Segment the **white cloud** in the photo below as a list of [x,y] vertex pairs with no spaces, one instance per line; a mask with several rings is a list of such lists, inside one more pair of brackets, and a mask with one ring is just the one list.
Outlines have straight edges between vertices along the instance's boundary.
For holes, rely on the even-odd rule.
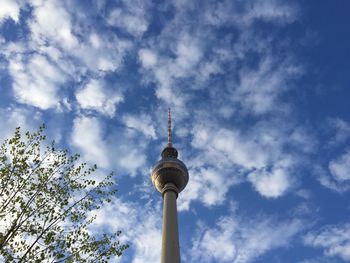
[[33,13],[33,18],[30,22],[29,25],[31,32],[32,39],[39,45],[44,45],[48,40],[49,42],[53,41],[56,46],[60,46],[68,50],[76,47],[79,43],[78,39],[74,34],[70,15],[62,5],[60,1],[33,1],[32,5],[34,6]]
[[[78,7],[72,4],[55,1],[33,1],[27,3],[33,8],[31,16],[26,21],[29,27],[28,42],[10,42],[1,46],[1,51],[9,62],[8,70],[13,80],[14,95],[18,102],[34,106],[44,110],[53,108],[58,111],[71,110],[72,107],[68,98],[67,90],[75,84],[67,81],[75,80],[79,82],[92,72],[95,78],[102,79],[108,72],[118,70],[122,67],[126,53],[132,46],[131,42],[120,38],[103,30],[99,31],[89,25],[89,20],[84,15],[72,17],[72,13],[76,12]],[[109,116],[114,116],[116,107],[123,99],[122,93],[106,92],[105,87],[92,84],[78,92],[81,106],[87,109],[92,109]],[[92,100],[90,95],[96,96],[97,100]]]
[[206,150],[205,153],[210,155],[215,161],[219,161],[219,163],[227,162],[245,167],[247,169],[263,167],[265,162],[267,161],[267,156],[262,150],[260,145],[248,140],[237,131],[232,131],[227,129],[201,125],[193,128],[193,135],[192,146],[199,149]]
[[199,230],[193,241],[192,248],[189,257],[191,262],[199,262],[203,263],[218,262],[225,262],[244,263],[251,262],[268,251],[281,247],[290,246],[293,239],[304,227],[302,221],[298,219],[284,220],[279,220],[266,216],[256,216],[253,218],[244,218],[234,213],[234,214],[220,218],[216,223],[215,227],[199,226]]
[[143,175],[148,174],[148,170],[146,150],[147,142],[143,138],[139,138],[134,134],[130,134],[126,131],[120,129],[113,132],[108,132],[103,129],[103,125],[100,120],[96,117],[81,116],[75,118],[71,135],[71,140],[72,146],[78,148],[84,160],[91,164],[97,164],[97,166],[106,169],[116,169],[119,175],[135,176],[139,174]]
[[3,0],[1,1],[0,16],[0,26],[5,19],[9,18],[13,19],[16,23],[19,21],[20,9],[19,3],[15,0]]
[[188,68],[192,62],[190,58],[189,58],[188,62],[184,54],[183,58],[178,57],[179,60],[175,60],[168,58],[164,58],[156,64],[156,66],[152,67],[152,73],[157,83],[156,91],[155,91],[157,98],[163,101],[172,108],[184,108],[185,104],[188,99],[188,96],[184,90],[184,89],[176,85],[176,81],[178,78],[187,77],[193,75],[194,73],[193,69]]
[[[258,1],[249,1],[239,4],[228,1],[220,1],[220,3],[201,3],[201,11],[193,12],[198,4],[175,1],[177,11],[171,22],[166,25],[157,41],[149,41],[147,51],[157,50],[157,60],[148,53],[138,55],[145,70],[145,79],[154,79],[157,84],[156,91],[157,98],[169,105],[174,105],[180,108],[184,108],[192,98],[191,90],[200,89],[207,89],[213,100],[221,101],[225,100],[225,104],[218,103],[223,109],[219,109],[224,116],[229,117],[238,109],[243,109],[244,113],[261,114],[278,111],[283,112],[289,108],[285,105],[279,102],[279,95],[288,89],[288,78],[302,72],[289,57],[281,59],[273,54],[269,54],[271,39],[260,39],[252,29],[255,20],[261,19],[275,23],[286,23],[294,21],[298,15],[298,9],[291,4],[287,4],[276,1],[270,0],[263,4]],[[212,22],[224,25],[230,23],[245,29],[238,32],[237,37],[228,36],[221,39],[213,36],[214,32],[206,26]],[[256,52],[257,60],[261,60],[259,67],[254,70],[245,66],[246,56]],[[219,82],[216,78],[218,74],[225,74],[226,69],[232,72],[239,72],[238,79],[234,77],[224,83]],[[215,96],[215,91],[220,92],[226,86],[225,98],[219,95]],[[193,27],[193,19],[198,22]],[[183,27],[179,27],[178,24],[187,24]],[[231,106],[225,108],[227,104]]]
[[133,177],[137,175],[142,177],[149,174],[149,165],[147,162],[147,157],[148,155],[146,151],[149,141],[144,138],[131,129],[124,129],[124,125],[121,129],[116,129],[108,134],[108,138],[106,138],[108,150],[109,155],[113,158],[113,166],[120,175],[127,175]]
[[[235,259],[237,252],[236,246],[231,240],[232,231],[236,228],[235,222],[228,222],[222,221],[218,223],[220,230],[209,230],[205,231],[198,245],[200,249],[204,253],[203,257],[209,257],[206,259],[208,263],[213,260],[223,262],[231,262]],[[230,229],[220,232],[226,227],[230,227]],[[199,256],[195,256],[195,258]]]
[[208,81],[213,74],[223,73],[223,70],[219,64],[219,62],[215,60],[211,60],[213,61],[206,61],[200,64],[200,66],[198,74],[198,80],[204,82]]
[[346,261],[350,260],[350,224],[340,224],[338,225],[330,225],[322,227],[319,231],[311,232],[307,234],[304,238],[304,243],[309,246],[318,247],[325,249],[325,256],[338,256],[342,258],[342,259]]
[[[72,76],[78,79],[90,71],[100,76],[109,71],[115,71],[121,68],[123,64],[123,58],[132,45],[130,41],[119,38],[115,35],[105,30],[96,29],[91,23],[89,17],[82,13],[78,6],[73,3],[65,3],[58,1],[33,1],[30,3],[33,8],[33,16],[28,21],[31,39],[30,45],[26,48],[31,49],[39,50],[55,61]],[[72,17],[75,13],[80,15]]]
[[55,108],[59,106],[60,101],[59,88],[66,80],[66,75],[53,63],[45,56],[37,54],[30,56],[26,56],[18,54],[10,58],[9,65],[9,72],[13,79],[13,88],[16,99],[20,102],[34,106],[43,109]]
[[157,63],[157,54],[151,50],[149,49],[140,49],[138,53],[139,59],[141,62],[143,67],[148,68],[150,68],[156,65]]
[[144,17],[140,17],[135,14],[130,13],[118,8],[115,8],[110,14],[107,21],[112,26],[118,27],[126,31],[135,36],[142,36],[142,34],[146,31],[148,27],[148,23]]
[[175,70],[174,75],[177,77],[187,76],[190,72],[187,70],[192,70],[198,63],[202,57],[202,50],[198,40],[194,37],[190,36],[186,34],[179,37],[177,41],[175,51],[176,55],[175,64],[173,68]]
[[175,89],[176,88],[171,88],[170,85],[172,81],[170,77],[167,73],[165,69],[161,69],[157,71],[157,78],[166,86],[161,86],[157,87],[156,91],[156,95],[158,99],[163,100],[166,104],[171,106],[171,108],[183,108],[186,100],[186,97],[179,88]]
[[204,15],[205,22],[217,26],[231,24],[238,25],[242,30],[246,30],[257,20],[262,20],[273,23],[285,24],[294,22],[297,18],[299,14],[299,11],[296,5],[276,0],[268,0],[264,1],[254,0],[248,0],[238,4],[234,1],[223,1],[213,4],[205,10]]
[[[189,205],[191,201],[198,199],[208,206],[217,205],[224,202],[227,193],[231,186],[236,184],[244,180],[240,169],[250,169],[256,166],[259,167],[263,166],[266,158],[258,149],[252,146],[259,146],[246,143],[242,143],[245,141],[238,132],[233,132],[226,129],[221,129],[214,126],[209,126],[199,125],[194,127],[193,132],[193,139],[191,144],[194,149],[198,149],[199,153],[192,157],[188,157],[186,163],[189,168],[190,176],[190,182],[183,193],[181,193],[181,199],[179,199],[179,209],[189,209]],[[255,153],[254,158],[251,154]]]
[[350,159],[350,152],[348,149],[346,152],[330,160],[328,164],[328,170],[324,168],[319,165],[317,165],[313,168],[315,176],[319,180],[320,184],[332,190],[340,193],[345,192],[350,190],[350,165],[349,167]]
[[[179,200],[179,210],[188,210],[192,201],[197,200],[208,206],[218,205],[225,202],[227,193],[232,186],[245,181],[250,182],[258,193],[267,198],[277,198],[284,195],[295,186],[299,176],[296,172],[297,164],[301,161],[300,156],[301,152],[308,152],[313,146],[313,141],[293,138],[295,133],[304,133],[298,127],[286,128],[270,123],[261,122],[251,126],[249,130],[242,132],[237,128],[230,130],[215,122],[208,121],[202,117],[194,122],[194,126],[191,132],[192,136],[191,145],[196,154],[184,155],[190,174],[190,182]],[[285,145],[291,145],[297,147],[298,153],[284,151]]]
[[[130,41],[120,38],[115,35],[111,35],[105,32],[96,32],[91,30],[90,34],[86,34],[87,36],[85,40],[76,48],[68,51],[70,55],[77,59],[83,66],[82,74],[86,74],[85,70],[87,69],[101,76],[110,71],[117,71],[121,69],[124,62],[124,58],[133,45]],[[79,65],[77,67],[79,70]]]
[[[229,174],[223,169],[217,169],[211,166],[207,168],[202,167],[194,169],[189,169],[190,181],[186,188],[180,195],[178,202],[178,207],[179,211],[185,210],[189,210],[191,202],[197,199],[204,203],[208,207],[221,204],[226,200],[226,195],[231,186],[238,183],[238,179]],[[234,170],[231,170],[232,174],[234,173]],[[187,163],[187,164],[191,165],[191,162]],[[224,179],[224,175],[228,177]],[[202,166],[206,165],[203,162]]]
[[331,126],[330,131],[332,136],[325,148],[329,152],[329,148],[343,151],[341,154],[332,156],[328,161],[328,167],[324,168],[319,166],[314,167],[315,174],[322,185],[328,188],[338,192],[344,192],[350,190],[350,153],[349,149],[343,147],[346,143],[349,138],[350,125],[346,122],[338,118],[328,120],[328,125]]
[[[211,187],[204,183],[206,181],[202,180],[201,174],[197,173],[190,169],[189,172],[190,180],[188,184],[183,192],[181,192],[180,197],[178,200],[178,210],[181,211],[185,211],[190,209],[190,205],[192,201],[196,200],[200,200],[203,201],[204,199],[202,199],[202,195],[206,194],[210,196],[214,196],[215,199],[213,200],[210,200],[211,202],[205,205],[213,204],[213,201],[222,202],[222,197],[217,195],[214,195],[214,190],[211,189]],[[216,192],[217,193],[225,194],[224,188],[220,188],[220,191]],[[205,198],[207,202],[210,198]]]
[[247,11],[243,17],[243,22],[246,23],[251,24],[254,20],[259,19],[272,22],[283,23],[291,23],[295,21],[298,16],[299,11],[297,7],[292,5],[289,3],[284,3],[280,1],[276,0],[261,1],[257,0],[254,0],[247,4]]
[[42,117],[40,112],[19,107],[11,107],[4,109],[0,108],[0,122],[2,125],[2,129],[0,129],[0,142],[9,137],[13,135],[16,127],[21,127],[22,132],[31,131],[37,130],[40,125],[41,125],[42,121]]
[[289,168],[290,164],[288,160],[278,162],[274,164],[271,170],[264,169],[260,169],[256,170],[248,175],[248,179],[253,185],[256,190],[262,195],[268,198],[276,198],[282,196],[287,191],[291,184],[291,178],[289,175],[288,166]]
[[329,125],[332,127],[330,128],[335,130],[335,134],[333,138],[329,141],[330,146],[336,146],[345,143],[350,136],[350,123],[347,122],[339,118],[335,118],[337,119],[332,119],[329,121]]
[[339,157],[329,162],[329,169],[333,177],[338,181],[346,181],[350,180],[350,151],[348,151]]
[[[134,252],[132,259],[126,262],[139,263],[153,263],[159,261],[160,256],[161,240],[161,213],[160,206],[156,206],[149,204],[144,205],[141,209],[137,204],[130,202],[124,202],[116,198],[113,198],[111,203],[103,206],[97,213],[97,219],[93,224],[92,229],[94,232],[98,232],[102,229],[108,229],[113,233],[119,230],[123,231],[120,239],[124,242],[129,243]],[[124,263],[123,256],[122,255],[121,260]]]
[[122,153],[117,161],[119,165],[123,170],[128,171],[129,175],[134,176],[136,175],[136,172],[142,170],[146,164],[146,156],[144,150],[141,151],[141,147],[137,149],[137,145],[134,145],[134,147],[126,147],[126,145],[119,145],[120,149],[117,150],[121,153]]
[[311,153],[317,148],[318,144],[318,143],[315,139],[313,133],[312,135],[312,131],[309,131],[300,127],[295,127],[294,129],[289,136],[288,140],[290,144],[297,148],[306,153]]
[[255,189],[262,195],[269,198],[275,198],[279,197],[285,193],[289,186],[289,177],[283,169],[276,168],[271,172],[261,171],[257,171],[248,175],[248,177],[250,182],[254,185]]
[[92,79],[81,89],[76,92],[76,98],[81,108],[86,109],[90,109],[95,110],[107,116],[112,117],[115,115],[117,105],[123,101],[123,96],[115,92],[112,92],[104,87],[106,84],[102,80]]
[[119,29],[124,30],[130,34],[135,37],[141,37],[147,30],[149,25],[148,18],[148,9],[149,3],[142,1],[132,1],[128,0],[128,1],[123,0],[121,3],[121,7],[116,8],[112,9],[108,16],[106,20],[110,26],[121,28]]
[[83,159],[92,164],[97,164],[98,167],[109,168],[109,155],[107,149],[106,143],[103,139],[103,130],[101,125],[98,119],[94,117],[86,117],[84,116],[75,118],[72,131],[71,138],[71,142],[73,146],[78,148],[82,154]]
[[[148,70],[149,79],[154,79],[157,84],[156,91],[157,98],[165,102],[165,103],[173,108],[184,108],[185,104],[189,97],[186,90],[176,83],[182,79],[198,76],[198,70],[197,69],[203,57],[203,52],[200,39],[187,33],[178,32],[178,37],[173,40],[173,32],[171,38],[167,35],[163,36],[165,40],[158,44],[162,47],[156,45],[152,45],[152,48],[139,50],[139,58],[143,67]],[[152,50],[158,50],[163,51],[161,55],[159,53],[155,54]],[[202,68],[202,73],[212,70],[208,68]],[[165,46],[170,49],[165,52],[163,50]],[[169,52],[174,55],[169,57]]]
[[244,69],[240,70],[240,82],[238,87],[234,90],[232,99],[238,104],[242,106],[247,112],[255,114],[262,114],[267,112],[284,110],[282,105],[278,101],[278,96],[287,89],[287,85],[286,81],[290,76],[296,72],[292,69],[293,65],[288,65],[287,61],[284,66],[280,65],[276,70],[276,64],[272,61],[272,57],[268,56],[260,62],[258,70]]
[[[163,88],[172,86],[171,84],[177,79],[182,78],[186,78],[197,75],[197,67],[199,63],[203,57],[203,52],[200,41],[200,38],[186,33],[179,33],[179,35],[175,41],[176,42],[171,44],[172,50],[175,54],[175,58],[171,57],[162,57],[161,63],[158,63],[158,67],[154,69],[155,76],[159,83]],[[163,75],[165,73],[167,77]],[[165,72],[162,71],[164,68]]]
[[313,171],[320,184],[334,191],[341,193],[350,190],[350,184],[346,183],[346,181],[339,181],[334,178],[330,173],[318,165],[317,165],[312,169],[315,171]]
[[142,114],[138,116],[128,114],[123,117],[124,122],[127,127],[138,131],[142,133],[148,138],[156,139],[157,137],[154,125],[154,122],[148,114]]

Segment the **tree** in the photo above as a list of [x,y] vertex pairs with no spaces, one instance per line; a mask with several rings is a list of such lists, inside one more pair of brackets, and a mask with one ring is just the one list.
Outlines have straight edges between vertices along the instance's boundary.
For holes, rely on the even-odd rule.
[[96,166],[90,167],[79,161],[79,155],[69,155],[67,150],[57,150],[54,142],[45,147],[46,138],[43,134],[44,125],[36,132],[32,133],[28,132],[23,137],[19,128],[17,128],[12,138],[4,141],[0,148],[0,261],[12,262],[107,262],[112,256],[120,256],[128,246],[120,243],[119,238],[120,232],[112,234],[92,234],[89,228],[95,219],[94,211],[96,211],[116,193],[115,186],[112,181],[112,173],[99,182],[91,179],[97,168]]

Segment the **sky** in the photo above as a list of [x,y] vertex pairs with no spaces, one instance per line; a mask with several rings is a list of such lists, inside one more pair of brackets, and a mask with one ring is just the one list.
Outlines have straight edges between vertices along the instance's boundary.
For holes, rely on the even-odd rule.
[[350,2],[345,0],[327,1],[323,0],[293,1],[271,0],[164,0],[145,1],[137,0],[90,0],[80,1],[58,0],[0,0],[0,140],[9,137],[17,126],[33,132],[44,122],[48,138],[72,153],[80,153],[84,161],[99,167],[96,179],[114,170],[118,191],[111,203],[102,207],[91,231],[97,232],[122,230],[121,240],[131,245],[122,257],[110,262],[154,263],[160,260],[162,212],[162,198],[152,185],[150,175],[152,167],[159,159],[167,139],[167,108],[172,109],[173,143],[179,152],[179,158],[188,166],[190,181],[177,200],[182,263],[246,263],[250,262],[333,263],[350,262],[350,37]]

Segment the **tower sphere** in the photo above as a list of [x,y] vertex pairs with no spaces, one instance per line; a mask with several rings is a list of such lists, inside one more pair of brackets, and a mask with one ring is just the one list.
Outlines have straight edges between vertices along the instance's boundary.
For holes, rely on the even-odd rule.
[[177,159],[178,153],[176,149],[168,145],[162,152],[162,159],[156,163],[152,170],[152,181],[157,190],[162,193],[165,185],[169,183],[172,183],[176,186],[178,194],[184,189],[188,182],[189,178],[188,171],[185,165],[181,160]]
[[178,159],[178,153],[176,149],[172,145],[171,118],[170,109],[169,107],[168,116],[168,143],[161,153],[162,159],[156,163],[152,170],[151,178],[154,185],[159,192],[163,193],[165,189],[164,188],[167,184],[175,186],[178,195],[186,186],[188,182],[189,178],[188,171],[184,163]]

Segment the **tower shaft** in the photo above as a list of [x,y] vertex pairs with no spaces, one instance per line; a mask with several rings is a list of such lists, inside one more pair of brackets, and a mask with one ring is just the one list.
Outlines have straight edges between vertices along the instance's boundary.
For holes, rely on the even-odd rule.
[[177,205],[176,201],[179,193],[185,188],[189,180],[189,176],[187,168],[183,162],[178,159],[178,151],[173,147],[172,143],[171,120],[170,110],[169,108],[168,117],[168,144],[163,150],[161,154],[162,159],[156,163],[152,170],[151,176],[152,182],[155,187],[163,195],[163,214],[162,237],[161,259],[161,263],[180,263],[180,254],[179,237],[177,213]]
[[163,215],[162,238],[161,263],[180,263],[180,257],[179,238],[177,216],[177,206],[176,202],[177,196],[177,190],[174,184],[168,183],[163,191]]

